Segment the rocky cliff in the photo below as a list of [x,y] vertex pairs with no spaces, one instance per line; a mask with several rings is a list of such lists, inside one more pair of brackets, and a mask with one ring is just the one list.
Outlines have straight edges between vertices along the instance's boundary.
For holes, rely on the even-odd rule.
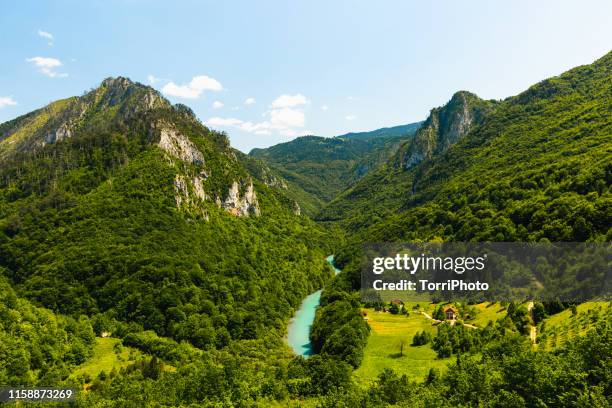
[[[111,170],[127,164],[143,151],[157,148],[164,152],[165,162],[174,169],[175,175],[168,183],[174,191],[174,200],[178,209],[200,215],[208,219],[212,208],[219,207],[236,216],[259,216],[262,211],[257,197],[260,188],[269,188],[282,195],[287,193],[287,182],[277,175],[263,170],[251,171],[261,167],[245,163],[244,156],[230,147],[227,135],[209,130],[200,122],[189,108],[181,104],[173,105],[155,89],[122,77],[104,79],[100,86],[79,97],[73,97],[54,102],[45,107],[0,125],[0,155],[5,167],[15,166],[19,168],[37,156],[49,157],[53,173],[46,174],[44,184],[51,184],[82,165],[91,167],[92,161],[100,161],[95,169],[86,170],[96,172],[96,180],[111,179]],[[288,212],[294,211],[292,199],[286,204]]]
[[493,106],[494,102],[486,101],[467,91],[460,91],[455,93],[449,102],[443,106],[432,109],[429,116],[419,129],[413,139],[402,147],[399,152],[399,165],[408,170],[413,168],[422,162],[444,152],[470,131],[473,127],[481,122],[486,114]]

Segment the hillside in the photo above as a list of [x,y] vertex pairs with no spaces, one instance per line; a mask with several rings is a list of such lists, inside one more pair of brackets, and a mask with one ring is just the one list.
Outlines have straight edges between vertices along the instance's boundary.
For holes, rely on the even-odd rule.
[[[609,119],[612,102],[612,52],[592,64],[575,68],[559,76],[538,83],[519,95],[497,103],[487,103],[472,96],[457,110],[457,95],[444,107],[434,109],[412,143],[403,146],[384,166],[369,174],[330,203],[318,216],[320,220],[338,222],[350,231],[373,240],[429,240],[437,237],[447,240],[507,241],[529,241],[545,239],[559,241],[609,240],[612,221],[610,187],[612,180],[612,126]],[[447,124],[433,126],[443,116],[451,119]],[[450,137],[452,129],[463,130]],[[471,108],[473,115],[451,113],[469,112]],[[462,127],[460,123],[472,123]]]
[[0,268],[20,296],[56,312],[72,316],[86,315],[98,322],[96,332],[108,331],[122,336],[147,330],[203,349],[227,347],[231,342],[283,334],[285,323],[304,296],[319,287],[333,275],[324,260],[325,238],[322,231],[306,218],[295,214],[294,202],[283,194],[282,182],[269,177],[266,184],[247,171],[224,135],[207,130],[184,105],[171,105],[153,89],[122,78],[109,78],[98,88],[82,96],[62,100],[0,126]]
[[[350,302],[359,296],[363,263],[362,244],[375,242],[418,241],[544,241],[609,241],[612,237],[612,123],[610,117],[612,102],[612,52],[590,65],[578,67],[537,84],[518,95],[497,103],[484,101],[464,92],[455,95],[447,105],[434,109],[413,140],[402,145],[391,159],[333,200],[318,215],[319,221],[341,226],[350,234],[347,245],[335,252],[335,263],[344,270],[322,294],[323,302],[313,326],[311,338],[325,335],[322,354],[331,349],[361,363],[353,378],[365,388],[326,399],[328,406],[441,406],[607,406],[610,386],[605,373],[610,361],[610,330],[605,317],[609,302],[588,302],[583,305],[554,302],[536,303],[532,316],[524,304],[504,303],[504,307],[477,314],[471,325],[441,323],[434,329],[422,325],[417,329],[430,332],[431,337],[418,343],[413,335],[414,350],[406,346],[419,323],[413,309],[404,315],[392,304],[373,303],[365,312],[372,329],[365,343],[350,331]],[[357,338],[349,352],[334,346],[342,338]],[[529,325],[538,324],[540,344],[531,344]],[[415,371],[421,379],[429,369],[423,384],[411,382]],[[451,362],[444,367],[435,366],[449,356]]]
[[[342,191],[389,158],[401,142],[411,138],[420,123],[391,127],[368,132],[351,133],[331,138],[312,136],[305,136],[286,143],[282,143],[265,149],[253,149],[249,155],[263,161],[291,183],[308,193],[311,197],[307,204],[315,210],[319,209]],[[315,215],[316,211],[311,211],[309,215]]]

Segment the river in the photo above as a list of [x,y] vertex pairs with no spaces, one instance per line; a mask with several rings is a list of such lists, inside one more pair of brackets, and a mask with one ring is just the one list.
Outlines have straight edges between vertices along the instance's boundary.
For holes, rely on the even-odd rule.
[[[309,337],[311,327],[315,317],[316,310],[319,305],[322,291],[319,290],[305,297],[298,310],[290,322],[288,328],[287,342],[295,354],[301,355],[306,357],[313,354],[312,347]],[[342,272],[334,266],[334,255],[327,256],[327,262],[333,267],[336,274]]]

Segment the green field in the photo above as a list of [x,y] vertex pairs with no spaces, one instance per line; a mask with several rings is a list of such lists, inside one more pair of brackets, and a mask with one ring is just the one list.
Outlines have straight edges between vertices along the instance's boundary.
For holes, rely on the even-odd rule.
[[97,337],[93,356],[80,366],[72,373],[71,377],[76,378],[80,376],[91,379],[85,382],[90,382],[97,377],[102,370],[107,374],[111,372],[113,368],[119,369],[128,365],[138,359],[142,358],[142,354],[138,350],[131,348],[122,346],[118,346],[117,353],[114,346],[122,344],[120,339],[107,337],[107,338]]
[[[435,367],[443,370],[450,359],[438,360],[436,354],[429,345],[414,347],[410,345],[415,334],[419,331],[428,331],[435,335],[436,329],[430,320],[420,314],[412,312],[412,307],[408,306],[409,316],[399,315],[393,315],[389,313],[377,312],[372,309],[363,309],[367,313],[368,323],[372,330],[365,350],[365,354],[362,364],[354,373],[354,378],[358,384],[365,386],[374,381],[384,368],[389,368],[401,375],[405,373],[411,380],[422,381],[427,375],[431,367]],[[400,344],[404,341],[403,356],[400,356]],[[425,307],[430,306],[423,303]]]
[[567,309],[559,313],[553,315],[545,319],[543,323],[538,328],[538,345],[544,349],[549,350],[561,347],[567,342],[578,336],[584,335],[587,331],[591,329],[596,322],[603,319],[609,319],[612,309],[609,302],[587,302],[577,306],[575,314],[571,309]]
[[493,303],[487,302],[483,303],[477,304],[473,306],[477,312],[473,319],[467,322],[476,326],[481,327],[485,327],[491,321],[495,321],[500,319],[506,316],[506,308],[502,306],[498,303]]

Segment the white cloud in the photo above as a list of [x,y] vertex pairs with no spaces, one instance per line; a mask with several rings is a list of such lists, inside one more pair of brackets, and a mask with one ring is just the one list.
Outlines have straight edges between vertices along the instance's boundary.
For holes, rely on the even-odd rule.
[[251,97],[250,97],[246,99],[244,103],[247,105],[251,105],[256,103],[256,102],[255,98]]
[[205,124],[212,127],[221,127],[226,128],[230,127],[239,129],[246,132],[258,134],[269,134],[273,131],[277,131],[281,134],[290,136],[296,134],[296,128],[304,127],[305,121],[305,116],[303,112],[294,109],[284,108],[285,109],[273,110],[265,113],[270,119],[255,123],[249,121],[245,121],[235,118],[229,118],[213,117],[205,121]]
[[301,94],[297,94],[293,95],[283,94],[275,99],[271,104],[271,108],[275,109],[282,108],[288,108],[303,105],[309,103],[309,100],[305,96]]
[[240,108],[239,106],[235,106],[230,108],[232,109],[230,110],[236,111],[240,109]]
[[305,126],[306,120],[304,111],[297,106],[309,103],[307,98],[300,94],[295,95],[282,95],[275,99],[271,106],[271,108],[262,114],[263,120],[259,122],[244,121],[236,118],[227,118],[213,117],[206,121],[205,124],[212,127],[233,128],[246,132],[258,135],[269,135],[275,132],[281,135],[292,137],[305,134],[310,134],[310,131],[300,130]]
[[346,118],[344,119],[351,121],[356,119],[357,117],[354,115],[348,115],[344,117]]
[[39,29],[38,31],[38,35],[43,38],[50,39],[48,40],[53,40],[54,38],[52,34],[50,33]]
[[269,112],[270,119],[270,123],[274,126],[280,129],[285,128],[303,127],[305,123],[305,116],[303,112],[296,109],[284,108],[282,109],[274,109]]
[[55,71],[55,69],[63,65],[60,60],[55,58],[47,57],[42,57],[38,56],[36,57],[29,58],[25,61],[32,63],[37,67],[38,67],[40,72],[47,76],[52,77],[66,77],[69,75],[66,73],[60,73]]
[[326,111],[330,108],[326,105],[322,105],[321,108],[321,110]]
[[147,81],[152,85],[160,81],[160,78],[158,78],[151,74],[150,73],[147,77]]
[[223,88],[221,83],[215,79],[205,75],[201,75],[192,78],[192,79],[187,85],[178,85],[171,81],[162,88],[162,92],[167,95],[184,98],[193,99],[197,99],[205,91],[221,91]]
[[225,105],[220,101],[214,101],[212,106],[213,106],[214,109],[218,109],[223,107]]
[[49,40],[48,45],[52,46],[53,44],[54,36],[50,33],[39,29],[37,33],[42,38]]
[[14,106],[18,103],[9,96],[5,97],[0,96],[0,108],[3,108],[9,106]]
[[228,118],[214,117],[209,119],[204,123],[210,126],[227,127],[233,127],[240,126],[243,122],[242,120],[234,118]]

